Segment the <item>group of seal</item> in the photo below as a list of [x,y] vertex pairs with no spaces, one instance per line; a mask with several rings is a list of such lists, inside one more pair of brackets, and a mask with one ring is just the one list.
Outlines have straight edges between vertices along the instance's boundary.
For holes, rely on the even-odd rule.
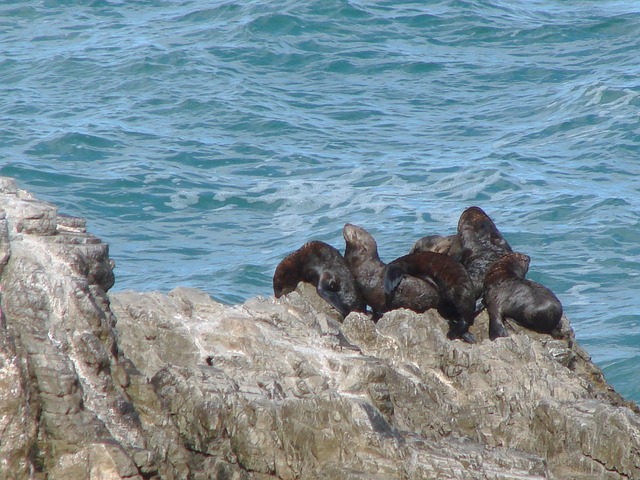
[[509,336],[503,321],[508,318],[525,327],[539,332],[548,333],[556,328],[562,316],[562,305],[552,291],[542,285],[525,278],[531,260],[526,254],[514,252],[487,214],[479,207],[471,206],[460,215],[456,234],[446,236],[430,235],[417,240],[408,254],[385,264],[379,257],[377,244],[372,235],[363,228],[347,223],[342,230],[345,243],[344,257],[335,247],[319,241],[311,241],[282,260],[275,270],[273,281],[274,293],[277,298],[294,290],[300,281],[314,284],[319,295],[344,316],[353,311],[366,312],[366,306],[370,306],[373,321],[377,321],[385,312],[399,308],[407,308],[419,313],[434,308],[449,322],[448,338],[475,343],[475,337],[468,331],[476,316],[485,306],[489,315],[489,337],[493,339]]

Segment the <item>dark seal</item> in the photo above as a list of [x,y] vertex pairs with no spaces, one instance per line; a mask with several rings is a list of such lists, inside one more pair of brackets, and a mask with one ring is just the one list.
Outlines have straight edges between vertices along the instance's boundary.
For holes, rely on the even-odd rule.
[[504,323],[505,318],[509,318],[521,325],[532,330],[543,333],[549,333],[557,327],[561,319],[563,311],[561,303],[552,291],[541,284],[525,279],[529,267],[530,257],[521,253],[510,253],[502,257],[491,265],[485,276],[484,285],[484,295],[486,307],[490,318],[489,335],[491,339],[508,336]]
[[273,278],[274,295],[278,298],[295,290],[299,282],[303,281],[314,285],[318,294],[344,316],[353,311],[365,311],[366,305],[363,297],[343,257],[337,249],[321,241],[310,241],[283,259],[276,268]]
[[347,223],[342,230],[346,245],[344,258],[356,281],[367,303],[372,308],[374,321],[378,320],[383,313],[398,308],[407,308],[420,313],[437,306],[439,299],[436,286],[431,282],[410,276],[400,280],[394,289],[394,294],[392,298],[385,294],[385,277],[387,266],[379,257],[376,240],[365,229]]
[[435,235],[425,236],[415,242],[410,252],[410,253],[427,252],[432,252],[446,254],[458,261],[461,261],[462,248],[460,240],[457,234],[447,236]]
[[437,288],[439,300],[436,308],[442,317],[449,321],[450,329],[448,334],[449,338],[461,338],[470,343],[475,343],[475,337],[468,331],[474,320],[476,301],[473,284],[465,268],[457,261],[446,253],[429,252],[417,252],[399,258],[388,264],[385,280],[385,288],[388,296],[392,296],[395,287],[409,275],[433,283]]
[[461,263],[467,270],[474,286],[476,299],[481,298],[483,294],[485,275],[491,264],[506,254],[512,253],[512,249],[497,228],[489,216],[480,208],[476,206],[468,207],[462,214],[458,223],[458,235],[462,249]]

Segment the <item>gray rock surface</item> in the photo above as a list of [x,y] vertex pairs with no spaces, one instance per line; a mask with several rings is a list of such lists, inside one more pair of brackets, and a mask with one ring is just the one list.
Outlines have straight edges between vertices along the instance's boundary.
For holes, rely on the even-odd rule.
[[512,327],[511,337],[488,341],[488,320],[483,313],[471,329],[480,342],[474,345],[446,339],[447,323],[434,312],[419,314],[403,310],[388,313],[375,325],[364,314],[352,313],[342,323],[312,289],[304,286],[280,299],[257,297],[234,307],[217,303],[201,291],[179,287],[168,294],[127,292],[106,295],[115,280],[107,245],[86,232],[84,220],[60,215],[55,206],[36,199],[7,178],[0,178],[0,281],[3,311],[0,320],[0,479],[448,479],[640,479],[640,416],[636,405],[618,396],[576,341],[566,317],[558,339]]

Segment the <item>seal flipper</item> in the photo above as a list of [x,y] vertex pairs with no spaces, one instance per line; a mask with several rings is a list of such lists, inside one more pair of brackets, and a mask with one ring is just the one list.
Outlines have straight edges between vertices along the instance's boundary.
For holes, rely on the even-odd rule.
[[407,274],[400,266],[391,264],[387,266],[385,273],[384,279],[385,301],[387,308],[390,308],[393,301],[395,297],[396,289],[400,284]]
[[477,343],[476,337],[471,333],[467,331],[461,337],[461,339],[468,343],[473,344]]
[[493,308],[488,308],[489,318],[489,336],[491,340],[501,337],[508,337],[509,334],[504,325],[501,311],[496,311],[496,307],[491,307]]
[[455,321],[450,323],[450,328],[447,337],[451,340],[457,339],[461,339],[466,342],[472,344],[478,343],[477,342],[476,338],[469,330],[468,324],[464,321]]
[[508,337],[509,334],[504,325],[503,322],[498,319],[490,319],[489,332],[489,336],[491,340],[494,340],[501,337]]

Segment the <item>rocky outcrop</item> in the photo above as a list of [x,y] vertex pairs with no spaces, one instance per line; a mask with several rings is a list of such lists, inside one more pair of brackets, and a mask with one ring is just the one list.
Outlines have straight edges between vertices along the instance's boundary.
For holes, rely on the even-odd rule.
[[[3,312],[0,339],[3,384],[0,390],[0,407],[3,413],[0,422],[0,478],[37,478],[66,479],[175,477],[185,469],[189,454],[180,441],[177,430],[163,428],[172,421],[146,379],[131,373],[136,369],[119,352],[115,319],[106,292],[114,283],[113,264],[109,258],[107,245],[86,232],[84,220],[59,215],[55,206],[35,199],[27,192],[20,190],[12,179],[0,179],[0,205],[2,209],[0,229],[2,304]],[[144,403],[135,405],[131,391],[138,391],[147,403],[156,401],[149,411]]]
[[39,201],[8,179],[0,179],[0,284],[3,290],[0,338],[0,478],[33,479],[446,479],[640,478],[640,417],[636,406],[620,397],[605,381],[602,374],[576,342],[566,317],[560,338],[514,329],[508,338],[488,341],[488,321],[484,313],[471,329],[480,342],[474,345],[446,339],[447,323],[435,313],[389,312],[375,325],[364,314],[352,313],[341,324],[312,288],[303,287],[281,299],[257,297],[235,307],[217,303],[201,291],[179,288],[167,294],[126,292],[106,295],[115,280],[107,246],[86,232],[84,220],[61,216],[54,205]]

